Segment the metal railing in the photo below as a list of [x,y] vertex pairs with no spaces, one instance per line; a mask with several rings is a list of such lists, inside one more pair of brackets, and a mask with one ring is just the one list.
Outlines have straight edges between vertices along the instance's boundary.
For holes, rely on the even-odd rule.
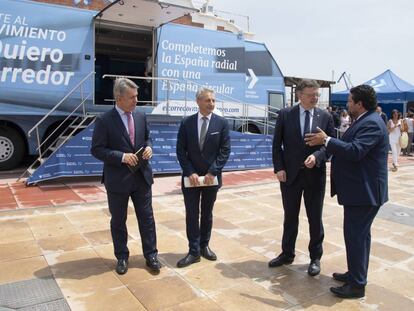
[[[108,74],[104,74],[102,77],[103,79],[108,78],[114,78],[112,79],[120,78],[124,78],[141,80],[162,81],[166,81],[167,85],[166,107],[166,113],[168,116],[169,112],[169,108],[170,88],[171,84],[180,80],[173,78],[160,78],[156,77],[140,76],[119,75]],[[152,106],[157,106],[152,104],[158,104],[161,102],[159,101],[139,101],[139,103],[151,103]],[[105,101],[116,101],[113,99],[105,99]]]
[[[218,106],[218,108],[222,113],[224,117],[241,122],[241,132],[248,132],[249,123],[257,124],[263,126],[264,131],[263,134],[269,134],[269,128],[274,128],[274,126],[271,122],[269,116],[274,116],[274,120],[278,116],[277,112],[271,111],[276,109],[270,105],[266,104],[261,107],[244,102],[223,93],[219,92],[215,92],[217,96],[216,96],[216,102],[221,103],[221,110]],[[230,112],[226,112],[224,105],[225,101],[220,99],[221,98],[227,99],[232,102],[241,105],[241,109],[242,111],[241,116],[234,114]],[[193,84],[199,87],[205,87],[205,85],[195,82],[191,80],[184,79],[185,83],[185,90],[187,91],[189,87],[188,86],[189,84]],[[259,115],[262,117],[254,117],[248,116],[251,110],[259,111]],[[185,96],[185,111],[187,111],[187,96]],[[218,96],[220,100],[217,100]]]
[[[241,132],[248,132],[249,124],[255,123],[254,124],[262,126],[264,134],[268,134],[270,128],[274,128],[269,116],[273,116],[275,120],[277,116],[277,112],[273,111],[275,108],[267,104],[262,107],[255,106],[241,101],[221,92],[216,92],[217,97],[220,97],[226,99],[231,102],[241,105],[241,109],[242,111],[241,116],[226,111],[224,106],[225,100],[216,100],[217,103],[221,103],[221,110],[219,106],[218,108],[225,118],[237,121],[241,123]],[[154,107],[161,103],[165,102],[166,104],[165,114],[170,116],[170,87],[185,82],[184,93],[184,116],[186,116],[188,109],[188,90],[191,89],[191,85],[194,85],[198,88],[205,87],[205,85],[186,79],[182,79],[159,77],[136,76],[122,75],[104,74],[102,78],[110,78],[114,79],[122,77],[130,79],[161,81],[166,81],[167,84],[165,100],[149,101],[138,101],[138,103],[149,103]],[[250,117],[249,114],[251,110],[259,111],[260,117]],[[105,101],[114,101],[114,99],[105,99]]]
[[[89,78],[94,77],[95,72],[93,71],[86,76],[65,95],[54,107],[33,126],[28,132],[28,136],[31,137],[32,133],[36,131],[37,146],[37,150],[39,154],[39,158],[42,158],[42,148],[45,144],[49,143],[51,145],[56,142],[57,139],[52,142],[49,141],[61,128],[72,116],[76,115],[79,108],[82,108],[81,115],[85,116],[86,114],[85,102],[92,96],[92,91],[84,97],[84,84]],[[80,90],[81,97],[80,100],[81,100],[80,104],[76,106],[74,110],[54,129],[52,133],[42,141],[41,140],[39,131],[39,127],[73,94],[78,90]],[[74,119],[69,126],[73,125],[76,119]]]
[[[221,92],[216,92],[217,97],[226,99],[224,100],[216,100],[217,103],[221,103],[221,110],[219,106],[218,108],[225,118],[237,121],[241,123],[241,132],[248,132],[249,124],[255,124],[263,127],[263,134],[269,134],[269,129],[274,127],[274,123],[272,124],[271,119],[276,119],[277,115],[277,112],[273,111],[275,108],[267,104],[261,107],[246,103]],[[185,82],[184,93],[184,116],[186,116],[188,109],[188,90],[191,89],[191,85],[194,85],[198,88],[206,86],[192,80],[184,79],[157,77],[138,76],[122,75],[104,74],[102,78],[110,78],[114,79],[122,77],[130,79],[161,81],[166,81],[167,84],[165,100],[149,101],[138,101],[138,103],[149,103],[154,107],[161,103],[165,102],[166,104],[165,114],[170,116],[170,92],[171,86]],[[226,108],[224,106],[225,100],[239,104],[242,111],[241,116],[230,112],[226,112]],[[260,117],[251,117],[249,115],[252,110],[259,112]],[[105,99],[105,101],[114,101],[114,99]]]

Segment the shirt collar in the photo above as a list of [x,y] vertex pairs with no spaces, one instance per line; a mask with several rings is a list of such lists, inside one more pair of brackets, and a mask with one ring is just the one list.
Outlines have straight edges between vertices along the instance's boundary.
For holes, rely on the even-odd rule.
[[[198,120],[202,120],[203,116],[204,117],[199,111],[198,113]],[[209,122],[212,116],[212,113],[210,113],[210,114],[206,116],[208,120]]]
[[[300,112],[302,114],[304,114],[306,110],[299,102],[299,106]],[[312,108],[308,110],[310,112],[311,116],[313,116],[314,108]]]
[[126,112],[124,111],[116,105],[115,104],[115,108],[121,116],[124,115],[126,115]]
[[365,112],[358,116],[356,120],[355,121],[359,120],[361,117],[367,113],[367,111],[365,111]]

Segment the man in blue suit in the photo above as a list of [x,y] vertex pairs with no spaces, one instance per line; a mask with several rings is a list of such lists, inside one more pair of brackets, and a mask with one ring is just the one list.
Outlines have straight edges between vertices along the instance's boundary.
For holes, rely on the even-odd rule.
[[[129,253],[127,245],[128,235],[126,223],[129,197],[132,199],[139,227],[142,244],[143,254],[146,259],[146,264],[153,272],[158,272],[161,266],[157,257],[155,220],[153,216],[152,203],[152,193],[151,189],[153,182],[152,168],[148,162],[152,155],[150,132],[145,115],[134,111],[137,103],[138,88],[136,84],[127,78],[120,78],[115,80],[114,89],[115,107],[97,118],[93,134],[91,152],[93,156],[104,162],[102,181],[106,188],[111,219],[110,227],[114,246],[114,252],[117,259],[116,273],[121,274],[127,273]],[[138,158],[135,152],[144,147],[142,158]],[[132,166],[140,165],[136,171],[132,172],[128,166]]]
[[[214,91],[206,88],[202,88],[197,91],[196,98],[199,112],[184,119],[181,123],[178,133],[176,151],[178,160],[182,169],[182,189],[186,212],[186,230],[189,243],[189,251],[187,255],[177,262],[177,267],[184,267],[200,261],[200,255],[209,260],[216,260],[218,256],[209,248],[213,218],[212,212],[217,193],[222,184],[221,172],[230,155],[230,140],[228,123],[226,119],[213,113],[215,106],[215,96]],[[185,187],[183,178],[188,178],[191,187]],[[212,185],[217,177],[218,185]]]
[[324,129],[328,133],[334,136],[334,126],[332,117],[328,112],[317,107],[319,95],[319,86],[316,81],[303,79],[296,87],[296,91],[299,98],[299,104],[281,110],[278,117],[275,130],[273,144],[273,157],[274,171],[280,183],[283,203],[284,215],[282,246],[282,253],[268,263],[269,267],[276,267],[292,263],[295,256],[295,245],[298,232],[300,204],[303,195],[309,226],[310,239],[309,244],[310,263],[308,267],[308,274],[313,277],[320,273],[320,262],[323,252],[324,229],[322,219],[323,204],[326,180],[326,167],[325,163],[327,157],[325,147],[318,146],[310,147],[305,144],[304,135],[310,132],[316,132],[317,127]]
[[372,87],[365,85],[361,85],[351,89],[348,99],[348,110],[354,121],[350,128],[346,131],[341,139],[330,137],[323,131],[315,134],[308,134],[306,140],[308,145],[312,146],[324,144],[329,152],[333,154],[331,172],[331,196],[337,195],[338,203],[344,206],[344,235],[347,258],[348,271],[344,273],[334,273],[332,278],[345,284],[339,287],[332,287],[331,291],[336,295],[343,298],[359,298],[365,295],[371,240],[370,228],[379,209],[388,199],[387,170],[387,162],[389,145],[387,130],[382,118],[375,111],[377,106],[376,93]]

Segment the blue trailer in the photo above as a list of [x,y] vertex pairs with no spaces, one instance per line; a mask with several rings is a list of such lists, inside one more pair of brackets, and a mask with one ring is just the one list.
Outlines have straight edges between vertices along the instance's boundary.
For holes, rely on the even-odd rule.
[[[245,40],[242,33],[237,34],[168,23],[177,18],[196,11],[187,0],[115,0],[99,12],[24,0],[1,0],[0,5],[0,170],[10,169],[18,165],[25,155],[39,155],[39,165],[64,142],[90,123],[95,115],[113,107],[112,90],[112,78],[116,76],[132,76],[140,87],[138,108],[148,114],[150,122],[175,123],[185,115],[193,113],[195,108],[194,95],[197,88],[201,85],[213,88],[217,94],[218,108],[237,131],[243,128],[251,132],[263,133],[267,125],[275,120],[275,112],[284,106],[284,85],[282,72],[264,44]],[[148,76],[148,63],[153,69]],[[68,135],[62,132],[74,128]]]

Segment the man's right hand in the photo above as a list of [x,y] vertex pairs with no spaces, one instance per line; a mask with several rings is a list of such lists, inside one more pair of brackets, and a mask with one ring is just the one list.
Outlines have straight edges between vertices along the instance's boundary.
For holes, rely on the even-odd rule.
[[276,175],[279,182],[286,182],[286,172],[285,170],[281,170],[277,172]]
[[199,182],[199,178],[198,174],[194,173],[188,177],[191,185],[195,187],[200,185]]
[[138,164],[138,157],[133,153],[124,153],[123,160],[123,162],[131,166],[134,166]]

